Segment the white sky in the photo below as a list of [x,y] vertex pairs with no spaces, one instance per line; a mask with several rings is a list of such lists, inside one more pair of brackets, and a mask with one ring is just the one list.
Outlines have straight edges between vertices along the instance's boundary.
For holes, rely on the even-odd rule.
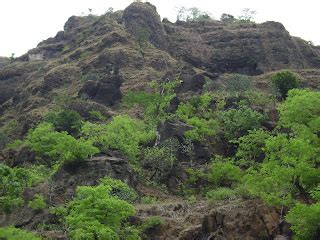
[[[88,13],[88,8],[93,9],[93,14],[103,14],[110,6],[116,10],[123,9],[133,1],[127,0],[0,0],[0,56],[10,56],[12,52],[17,56],[24,54],[30,49],[34,48],[40,41],[54,36],[59,31],[63,29],[64,24],[71,15],[81,15],[82,12]],[[268,20],[272,20],[281,22],[291,34],[312,42],[317,45],[320,45],[320,34],[319,29],[320,21],[319,16],[320,4],[319,0],[260,0],[222,0],[218,1],[214,0],[148,0],[156,6],[162,18],[167,17],[172,21],[176,21],[176,9],[181,6],[190,7],[197,7],[201,10],[211,12],[216,19],[219,19],[222,13],[228,13],[239,17],[243,8],[248,8],[258,11],[254,19],[258,22],[262,22]]]

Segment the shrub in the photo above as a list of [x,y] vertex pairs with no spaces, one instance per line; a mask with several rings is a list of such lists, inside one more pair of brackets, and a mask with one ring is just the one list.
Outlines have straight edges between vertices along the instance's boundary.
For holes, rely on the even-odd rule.
[[20,229],[12,226],[7,226],[9,227],[0,227],[0,239],[11,240],[19,240],[23,239],[34,240],[39,240],[43,239],[41,237],[34,234],[25,230]]
[[154,147],[145,149],[144,154],[144,166],[149,168],[153,170],[154,172],[153,177],[154,177],[159,180],[161,180],[167,177],[170,173],[175,165],[177,152],[179,147],[179,142],[175,139],[169,139],[165,141],[159,146]]
[[236,155],[237,161],[237,165],[239,165],[242,167],[248,168],[257,165],[257,163],[261,163],[265,157],[264,149],[266,140],[270,137],[269,133],[261,129],[257,129],[259,130],[248,130],[249,134],[239,138],[239,139],[233,142],[238,144],[238,148],[235,157]]
[[291,224],[292,224],[291,228],[295,234],[293,239],[304,240],[315,239],[319,239],[320,235],[320,202],[311,205],[299,204],[298,204],[290,210],[286,216],[286,220]]
[[238,94],[242,94],[247,91],[250,90],[252,86],[250,78],[248,76],[239,74],[234,74],[232,75],[228,75],[227,79],[224,82],[226,90],[227,91],[233,92]]
[[208,193],[207,191],[206,197],[210,200],[228,200],[235,199],[237,196],[237,194],[235,190],[228,188],[227,188],[221,187],[223,188],[219,188],[211,190]]
[[72,110],[68,110],[67,109],[56,112],[49,112],[45,117],[45,122],[51,123],[53,126],[55,130],[60,132],[65,131],[69,133],[70,135],[74,136],[78,136],[79,132],[80,134],[82,124],[81,117],[78,113]]
[[264,118],[263,115],[253,110],[248,107],[241,107],[238,109],[232,109],[222,112],[220,116],[220,121],[223,127],[225,137],[229,140],[235,140],[242,136],[246,135],[247,134],[249,130],[259,129]]
[[58,132],[54,131],[53,126],[49,123],[43,123],[38,125],[35,129],[29,132],[26,140],[26,144],[43,160],[47,161],[47,164],[50,165],[58,161],[63,162],[67,164],[71,164],[80,163],[90,156],[99,152],[100,151],[89,142],[82,139],[78,140],[64,132]]
[[141,203],[144,204],[154,204],[158,202],[158,199],[155,197],[149,196],[145,196],[141,198]]
[[127,107],[131,108],[136,105],[142,107],[144,111],[144,118],[145,122],[146,122],[152,126],[156,126],[160,122],[169,118],[169,114],[166,111],[171,101],[175,97],[174,88],[180,83],[176,80],[171,82],[161,83],[156,83],[154,82],[150,84],[151,89],[152,87],[153,92],[149,93],[150,92],[140,91],[136,92],[130,91],[123,97],[123,104]]
[[3,164],[0,164],[0,211],[3,211],[7,213],[11,213],[12,209],[23,204],[23,200],[21,196],[22,193],[25,188],[30,186],[43,180],[48,175],[47,171],[40,166],[31,168],[12,168],[7,166]]
[[29,207],[34,210],[39,211],[43,210],[46,206],[46,204],[43,196],[39,194],[36,194],[34,197],[34,199],[28,203],[28,207]]
[[284,99],[285,99],[289,90],[298,87],[298,80],[296,76],[292,73],[288,71],[282,71],[284,72],[280,72],[272,76],[272,82],[275,87],[280,94],[283,100]]
[[294,89],[289,91],[286,101],[279,106],[280,118],[279,122],[280,126],[292,129],[297,134],[301,137],[315,138],[308,133],[319,134],[320,122],[320,92],[317,92],[309,90],[302,90]]
[[108,177],[107,177],[100,179],[100,183],[101,185],[110,187],[111,189],[109,193],[111,196],[116,197],[127,202],[132,203],[136,200],[137,196],[136,192],[132,189],[125,183],[119,180]]
[[150,232],[156,228],[161,226],[164,225],[164,220],[160,217],[156,216],[152,216],[152,217],[147,218],[143,223],[141,227],[142,232],[146,233]]
[[189,8],[181,7],[178,11],[177,20],[181,21],[192,22],[200,22],[209,21],[213,20],[209,12],[204,12],[195,7]]
[[208,179],[210,183],[217,187],[230,187],[235,185],[240,182],[241,178],[242,178],[243,174],[242,170],[231,161],[228,161],[228,160],[224,162],[220,160],[216,160],[211,164],[210,165],[210,171],[208,175]]
[[121,115],[113,118],[113,120],[108,124],[95,124],[87,122],[83,125],[82,132],[84,138],[91,142],[96,146],[102,151],[106,151],[110,149],[119,150],[128,157],[131,163],[136,163],[138,156],[140,153],[140,145],[151,141],[155,138],[155,134],[154,130],[149,130],[145,124],[141,121],[131,118],[125,115],[121,116]]
[[134,208],[131,204],[112,195],[112,187],[105,185],[103,183],[97,186],[81,186],[76,188],[76,196],[68,205],[68,212],[65,218],[66,223],[69,229],[69,237],[73,239],[136,239],[140,239],[137,230],[125,224],[127,221],[128,217],[133,216],[135,212]]
[[214,119],[213,111],[209,107],[213,97],[211,93],[206,93],[198,97],[194,97],[189,101],[185,103],[181,103],[178,107],[176,113],[176,117],[190,125],[194,127],[193,129],[186,132],[185,135],[188,138],[192,140],[200,141],[204,140],[208,137],[212,137],[217,133],[219,125],[218,121]]

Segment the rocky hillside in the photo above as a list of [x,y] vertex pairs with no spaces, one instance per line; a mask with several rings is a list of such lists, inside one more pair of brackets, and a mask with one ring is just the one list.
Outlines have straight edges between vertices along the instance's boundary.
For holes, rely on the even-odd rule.
[[[289,208],[279,206],[271,207],[263,203],[260,199],[249,197],[238,198],[230,197],[221,202],[210,202],[199,193],[201,188],[208,190],[212,181],[202,177],[212,170],[207,168],[213,155],[220,155],[227,158],[235,158],[238,146],[225,134],[224,119],[214,113],[238,108],[244,99],[250,103],[250,109],[254,110],[254,120],[266,116],[260,121],[263,129],[272,133],[279,119],[270,79],[274,74],[288,69],[297,76],[301,86],[320,90],[320,48],[289,34],[281,23],[267,22],[259,24],[252,22],[193,21],[172,23],[166,19],[162,20],[152,4],[134,2],[123,11],[112,12],[101,16],[70,17],[64,27],[64,31],[58,32],[55,37],[47,39],[24,55],[13,60],[0,57],[0,130],[11,140],[24,139],[28,132],[43,120],[47,113],[63,108],[77,112],[83,121],[100,122],[110,122],[114,116],[126,114],[143,121],[143,110],[137,107],[125,108],[124,99],[132,92],[144,91],[150,93],[154,90],[149,83],[165,84],[179,80],[165,112],[176,115],[178,119],[168,118],[155,126],[156,139],[150,143],[138,142],[145,150],[174,138],[185,147],[177,150],[176,156],[178,163],[156,184],[152,181],[159,173],[147,164],[138,171],[125,150],[111,147],[87,156],[85,164],[75,169],[64,166],[56,169],[50,162],[51,177],[23,190],[23,200],[28,203],[37,194],[44,196],[46,204],[51,207],[63,206],[74,198],[77,186],[96,186],[101,178],[108,176],[123,180],[138,193],[140,202],[135,203],[136,213],[130,220],[131,224],[138,225],[151,217],[161,218],[164,222],[143,230],[145,239],[291,239],[292,232],[282,216]],[[8,213],[0,213],[0,227],[9,225],[34,231],[48,239],[68,239],[67,228],[62,226],[62,222],[47,208],[41,211],[34,211],[25,204]],[[192,122],[183,110],[178,113],[179,106],[195,97],[205,96],[207,92],[216,94],[202,110],[202,104],[194,106],[193,110],[209,124],[205,137],[192,140],[192,157],[186,149],[186,133],[198,127],[195,118]],[[4,148],[0,134],[0,162],[12,168],[32,166],[42,159],[42,163],[50,161],[35,151],[23,145],[16,148]],[[247,79],[261,98],[252,103],[252,95],[230,94],[220,90],[228,87],[228,82],[234,76]],[[206,113],[214,115],[221,123],[210,122]],[[217,124],[221,128],[213,134],[209,133]],[[142,152],[137,159],[144,159],[147,152]],[[224,187],[233,187],[233,183],[227,182]],[[148,204],[143,204],[142,199],[147,199]],[[195,167],[194,176],[189,172]],[[164,95],[165,88],[160,91],[160,95]],[[87,136],[82,131],[81,138]],[[190,176],[194,177],[192,184]]]

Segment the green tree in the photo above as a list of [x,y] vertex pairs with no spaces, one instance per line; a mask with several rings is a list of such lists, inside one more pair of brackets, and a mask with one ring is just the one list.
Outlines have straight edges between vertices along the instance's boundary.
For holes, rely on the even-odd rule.
[[20,229],[12,226],[9,226],[5,227],[0,227],[0,239],[11,240],[20,240],[24,239],[33,240],[39,240],[43,239],[41,237],[34,234],[25,230]]
[[264,150],[266,141],[270,136],[271,135],[267,132],[261,129],[256,129],[258,130],[249,130],[247,135],[240,137],[239,139],[234,141],[234,143],[238,144],[238,148],[236,153],[237,165],[247,168],[254,166],[256,166],[264,160],[265,156]]
[[298,78],[292,73],[288,71],[282,71],[284,72],[280,72],[272,76],[272,82],[275,87],[280,94],[282,99],[285,99],[289,90],[298,87]]
[[295,232],[294,239],[301,240],[319,239],[320,235],[320,202],[317,202],[317,203],[309,205],[302,204],[298,204],[290,210],[288,214],[286,216],[286,220],[290,223],[292,224],[291,229]]
[[264,118],[263,115],[258,112],[253,110],[248,107],[244,106],[245,107],[241,107],[238,109],[232,109],[222,112],[220,116],[220,120],[221,124],[223,127],[223,132],[225,136],[228,140],[235,140],[242,136],[246,135],[247,134],[249,130],[259,129]]
[[40,211],[44,209],[46,206],[46,204],[43,196],[39,194],[37,194],[33,197],[35,198],[29,202],[28,205],[31,208],[36,211]]
[[65,219],[67,225],[69,229],[69,236],[73,239],[88,239],[107,240],[112,239],[116,240],[125,239],[137,240],[140,239],[138,234],[139,232],[133,228],[124,224],[127,222],[128,217],[133,216],[135,213],[134,207],[129,203],[119,198],[112,193],[113,189],[109,184],[103,184],[103,181],[101,185],[95,186],[83,186],[77,187],[75,198],[68,204],[67,208],[68,210]]
[[72,110],[65,109],[60,111],[56,112],[53,111],[48,113],[45,117],[45,122],[51,123],[53,126],[55,130],[60,132],[65,131],[69,133],[70,135],[74,136],[78,136],[81,130],[82,123],[81,116],[76,112]]
[[137,160],[140,153],[140,145],[151,141],[155,138],[155,134],[154,130],[148,129],[146,125],[141,121],[131,118],[125,115],[121,115],[113,118],[111,122],[107,124],[95,124],[87,122],[83,125],[82,131],[84,138],[95,145],[102,151],[110,150],[111,149],[115,150],[119,150],[127,156],[132,163],[136,163]]
[[59,161],[67,164],[71,164],[80,163],[90,156],[99,152],[97,148],[93,146],[91,142],[80,139],[78,140],[71,136],[66,132],[58,132],[54,131],[53,125],[49,123],[41,123],[33,130],[29,132],[26,141],[26,145],[30,147],[34,151],[41,160],[46,162],[46,164],[51,165]]

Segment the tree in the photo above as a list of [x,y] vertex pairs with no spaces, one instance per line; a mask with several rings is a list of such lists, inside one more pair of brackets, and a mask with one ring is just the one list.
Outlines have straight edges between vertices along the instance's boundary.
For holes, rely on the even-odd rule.
[[285,99],[289,90],[298,87],[298,78],[292,73],[288,71],[282,71],[284,72],[280,72],[272,76],[272,82],[276,89],[280,94],[282,99]]
[[131,118],[125,115],[121,115],[113,118],[113,120],[108,124],[95,124],[88,122],[85,123],[82,129],[83,137],[96,146],[102,151],[110,150],[111,149],[115,150],[119,150],[128,157],[131,163],[136,163],[140,152],[140,144],[146,143],[152,141],[155,137],[155,131],[148,129],[146,125],[141,121]]
[[5,227],[0,227],[0,239],[13,240],[19,240],[23,239],[34,240],[42,240],[42,238],[41,237],[34,234],[25,230],[20,229],[12,226],[9,226]]
[[71,136],[66,132],[58,132],[54,131],[53,125],[49,123],[40,123],[35,129],[30,131],[26,139],[26,145],[30,147],[37,155],[41,160],[46,162],[49,166],[59,161],[64,163],[74,165],[72,164],[80,163],[90,156],[99,152],[99,149],[93,146],[91,142],[80,139],[78,140]]
[[241,15],[238,17],[240,21],[247,22],[249,22],[253,20],[255,15],[256,15],[256,11],[254,10],[249,9],[251,8],[244,8],[242,11],[242,15]]
[[220,121],[223,127],[225,137],[229,140],[235,140],[242,136],[246,135],[250,129],[251,130],[252,130],[260,128],[262,120],[264,119],[263,115],[258,112],[255,111],[248,107],[244,106],[245,107],[241,107],[238,109],[232,109],[222,112],[220,116]]
[[204,12],[195,7],[189,8],[182,7],[178,10],[177,19],[178,21],[195,22],[201,22],[213,20],[209,12]]
[[45,117],[45,122],[51,123],[54,127],[55,130],[60,132],[64,131],[68,132],[71,136],[76,136],[80,133],[82,124],[81,116],[76,112],[72,110],[65,109],[57,112],[49,112]]
[[220,18],[220,21],[228,23],[231,23],[236,21],[236,18],[234,16],[229,14],[223,13]]
[[[73,239],[91,239],[104,240],[113,239],[117,240],[124,239],[139,240],[138,231],[133,228],[126,226],[127,219],[135,214],[134,206],[113,194],[113,187],[109,184],[104,184],[103,180],[98,186],[83,186],[77,187],[75,198],[67,205],[67,214],[65,217],[66,224],[70,230],[68,235]],[[114,180],[115,183],[120,180]],[[107,179],[106,181],[110,183]]]

